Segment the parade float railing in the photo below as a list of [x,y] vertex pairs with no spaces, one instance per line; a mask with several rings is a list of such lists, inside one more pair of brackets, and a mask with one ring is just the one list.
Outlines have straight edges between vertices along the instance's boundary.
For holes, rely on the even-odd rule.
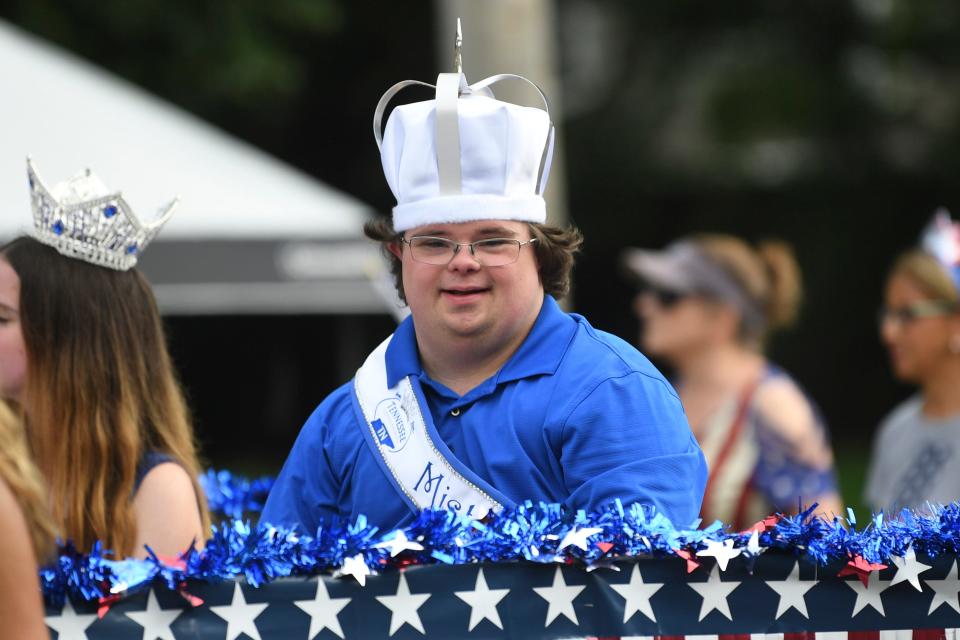
[[362,518],[352,523],[330,523],[310,536],[265,525],[254,527],[234,517],[258,510],[270,479],[249,483],[221,473],[206,476],[204,484],[215,510],[225,516],[202,552],[190,551],[179,559],[109,560],[98,547],[86,555],[65,547],[58,563],[40,572],[47,604],[47,625],[62,638],[256,638],[543,638],[657,636],[770,636],[787,640],[857,638],[954,638],[960,619],[957,548],[960,543],[960,505],[932,506],[927,515],[905,512],[890,520],[878,515],[860,529],[851,517],[829,521],[812,517],[810,511],[792,517],[773,516],[742,532],[729,532],[719,522],[701,529],[679,529],[647,507],[615,504],[597,513],[564,513],[558,505],[526,504],[484,522],[465,521],[448,512],[424,512],[409,528],[391,532],[378,531]]

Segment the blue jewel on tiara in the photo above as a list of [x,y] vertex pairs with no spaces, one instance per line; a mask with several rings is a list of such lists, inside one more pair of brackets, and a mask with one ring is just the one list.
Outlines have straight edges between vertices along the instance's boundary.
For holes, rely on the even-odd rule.
[[63,255],[115,270],[128,270],[136,264],[138,257],[172,215],[178,199],[174,200],[160,210],[158,218],[148,223],[140,222],[119,191],[109,191],[89,169],[68,180],[48,188],[40,178],[31,159],[27,158],[27,167],[36,238],[53,247]]

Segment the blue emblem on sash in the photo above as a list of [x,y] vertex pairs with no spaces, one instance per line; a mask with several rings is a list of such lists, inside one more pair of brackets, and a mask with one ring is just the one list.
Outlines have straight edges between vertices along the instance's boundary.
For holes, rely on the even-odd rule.
[[394,443],[382,421],[378,419],[376,419],[371,423],[375,431],[377,437],[381,444],[383,444],[391,449],[395,449]]

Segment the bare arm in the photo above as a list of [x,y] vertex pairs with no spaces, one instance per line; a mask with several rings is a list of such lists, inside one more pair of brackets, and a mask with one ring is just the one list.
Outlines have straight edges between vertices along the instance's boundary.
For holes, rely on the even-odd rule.
[[[833,475],[833,454],[824,429],[807,398],[793,382],[785,378],[778,378],[764,385],[757,391],[756,408],[762,415],[764,426],[788,446],[788,455],[797,469],[806,467],[810,476],[817,477],[826,474]],[[822,487],[820,492],[803,494],[804,505],[818,504],[816,514],[831,518],[835,515],[843,515],[843,504],[834,481],[829,483],[813,483]],[[795,505],[789,512],[796,513]]]
[[0,627],[4,638],[49,639],[49,634],[44,623],[44,613],[38,575],[38,567],[26,521],[18,503],[7,485],[0,481],[0,564],[4,568],[0,573]]
[[135,557],[147,557],[144,545],[148,545],[157,555],[172,557],[179,555],[194,541],[199,548],[206,539],[193,484],[187,472],[178,463],[166,462],[151,469],[144,478],[134,498],[134,507],[137,523],[137,541],[133,551]]

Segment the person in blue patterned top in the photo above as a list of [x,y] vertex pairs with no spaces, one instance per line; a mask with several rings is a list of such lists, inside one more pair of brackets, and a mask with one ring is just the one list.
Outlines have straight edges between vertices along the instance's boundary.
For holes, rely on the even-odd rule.
[[789,248],[781,242],[766,242],[754,248],[736,237],[721,235],[703,235],[680,240],[663,251],[631,250],[625,254],[625,264],[641,283],[636,309],[643,322],[642,344],[648,353],[663,358],[676,368],[678,392],[711,469],[701,513],[706,521],[718,519],[741,530],[773,512],[794,513],[803,505],[819,504],[819,513],[839,513],[841,508],[833,467],[833,458],[824,422],[813,404],[788,373],[767,361],[762,349],[770,332],[791,322],[795,316],[801,294],[799,270]]

